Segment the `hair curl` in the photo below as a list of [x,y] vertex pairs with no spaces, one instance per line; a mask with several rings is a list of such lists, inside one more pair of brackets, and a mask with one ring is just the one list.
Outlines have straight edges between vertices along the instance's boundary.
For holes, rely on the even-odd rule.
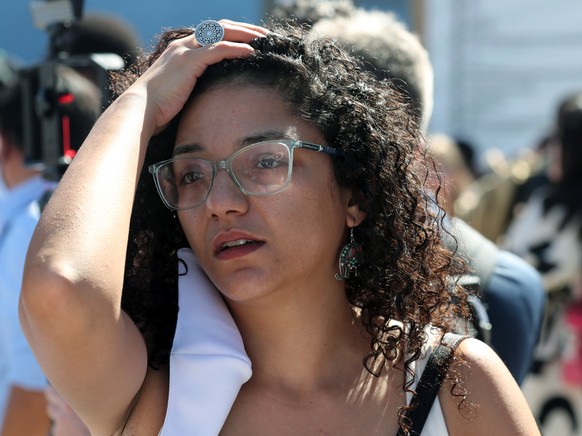
[[[364,249],[364,261],[358,276],[346,279],[346,292],[351,304],[360,309],[371,341],[370,353],[364,357],[364,365],[371,372],[374,359],[382,356],[393,359],[404,344],[409,356],[401,366],[409,372],[411,363],[420,356],[428,324],[451,330],[453,319],[461,312],[466,314],[466,300],[452,301],[449,278],[459,266],[452,261],[452,253],[444,247],[440,233],[440,209],[428,197],[423,186],[428,171],[418,126],[400,92],[387,81],[379,81],[362,69],[358,61],[331,39],[308,39],[304,29],[291,23],[282,23],[266,37],[253,40],[254,54],[247,58],[228,60],[209,67],[198,81],[191,98],[222,85],[259,86],[271,87],[281,94],[300,117],[320,128],[329,145],[345,151],[345,158],[332,158],[338,183],[359,194],[360,205],[366,212],[366,218],[355,230],[355,237]],[[147,171],[148,164],[168,158],[172,152],[179,115],[166,130],[152,139],[137,191],[131,225],[123,299],[124,307],[143,332],[149,348],[150,364],[155,366],[168,361],[177,315],[177,249],[188,244],[178,222],[160,201]],[[154,62],[171,41],[191,34],[191,28],[164,32],[154,53],[117,79],[118,93],[124,89]],[[390,320],[402,321],[406,329],[390,324]]]

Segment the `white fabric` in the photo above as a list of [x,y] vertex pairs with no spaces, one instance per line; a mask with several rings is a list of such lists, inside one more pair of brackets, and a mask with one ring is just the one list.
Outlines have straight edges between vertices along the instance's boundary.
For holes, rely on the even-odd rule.
[[[179,276],[179,310],[176,331],[170,358],[170,379],[168,404],[165,421],[160,434],[164,436],[194,435],[199,436],[215,436],[219,433],[242,386],[252,375],[251,363],[245,351],[241,336],[221,296],[197,264],[193,252],[188,249],[181,249],[178,254],[178,258],[183,260],[186,266],[187,274]],[[185,268],[179,267],[182,274]]]
[[[420,436],[447,436],[449,435],[444,417],[438,396],[437,396],[432,406]],[[419,359],[415,361],[412,368],[415,374],[412,389],[416,389],[418,383],[427,364],[431,354],[435,348],[436,342],[439,337],[435,330],[431,329],[428,329],[428,337],[423,354]],[[412,397],[412,393],[406,392],[407,404],[410,404]]]
[[39,207],[37,201],[54,185],[38,177],[35,177],[5,192],[0,199],[0,428],[2,424],[8,394],[12,385],[26,389],[42,391],[48,384],[30,349],[19,324],[18,311],[18,304],[25,258],[29,242],[40,215]]
[[567,210],[563,205],[557,204],[547,211],[544,211],[544,203],[547,199],[544,190],[538,190],[529,200],[514,219],[507,231],[503,243],[503,248],[515,253],[532,265],[540,272],[545,289],[549,292],[569,288],[574,291],[582,287],[582,245],[580,241],[579,233],[582,226],[582,214],[578,212],[566,220]]

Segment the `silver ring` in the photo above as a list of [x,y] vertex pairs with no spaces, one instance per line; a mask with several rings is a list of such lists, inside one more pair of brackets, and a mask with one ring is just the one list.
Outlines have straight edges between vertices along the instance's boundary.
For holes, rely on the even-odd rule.
[[207,20],[200,23],[195,29],[195,37],[198,43],[202,46],[204,46],[222,41],[224,34],[224,27],[218,22],[214,20]]

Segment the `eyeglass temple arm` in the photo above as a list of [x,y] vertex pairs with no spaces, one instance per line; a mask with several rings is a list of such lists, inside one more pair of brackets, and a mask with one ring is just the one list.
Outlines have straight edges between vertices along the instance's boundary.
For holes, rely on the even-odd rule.
[[301,144],[302,148],[306,148],[311,150],[325,153],[330,155],[342,157],[345,155],[343,151],[332,147],[324,146],[303,141],[301,141]]

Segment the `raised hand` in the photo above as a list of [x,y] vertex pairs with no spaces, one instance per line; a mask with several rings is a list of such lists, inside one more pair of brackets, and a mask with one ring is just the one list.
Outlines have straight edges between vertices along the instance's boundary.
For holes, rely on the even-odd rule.
[[224,37],[222,41],[205,46],[201,46],[195,38],[194,33],[171,42],[159,57],[145,73],[126,91],[126,95],[138,95],[147,98],[147,119],[153,123],[155,133],[164,128],[169,122],[182,108],[193,89],[197,80],[209,65],[214,64],[226,59],[248,56],[253,52],[252,47],[248,44],[252,39],[266,35],[269,30],[254,25],[226,20],[219,20],[224,29]]

